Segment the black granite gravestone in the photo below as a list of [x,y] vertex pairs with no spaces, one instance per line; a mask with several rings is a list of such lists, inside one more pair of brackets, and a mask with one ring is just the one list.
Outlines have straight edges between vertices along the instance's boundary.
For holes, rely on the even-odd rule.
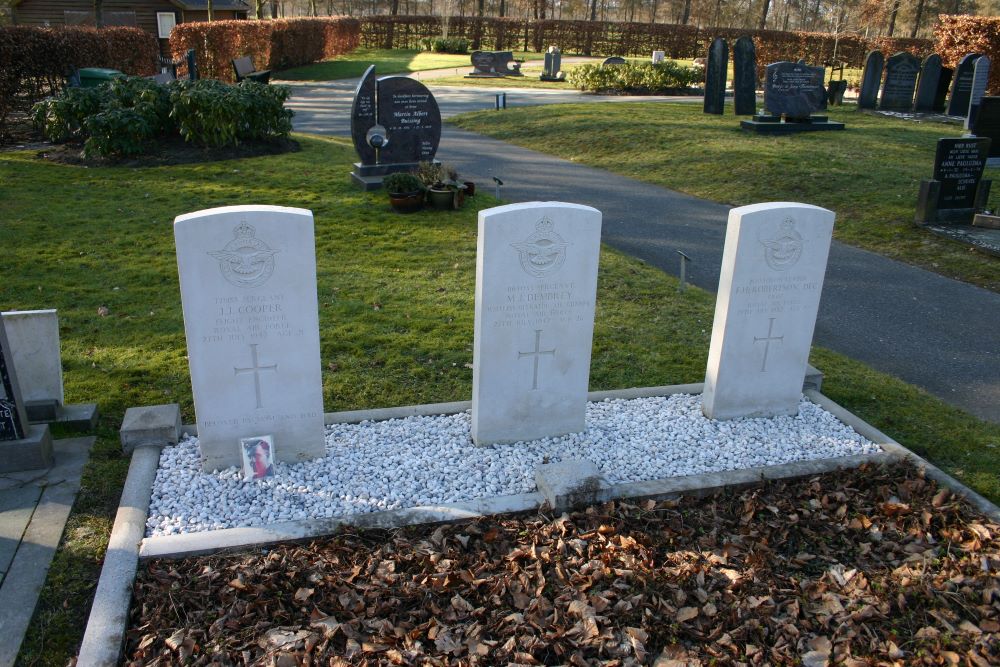
[[972,126],[988,84],[991,61],[990,56],[983,55],[975,61],[972,89],[970,100],[969,112],[964,125],[966,130],[970,130]]
[[913,99],[917,78],[920,71],[920,62],[918,58],[907,52],[899,52],[888,58],[885,69],[885,77],[878,108],[882,110],[909,111],[913,108]]
[[368,68],[357,88],[352,108],[351,125],[352,140],[360,159],[352,173],[353,181],[365,189],[378,189],[385,174],[411,170],[421,161],[433,161],[441,136],[441,117],[437,103],[430,91],[419,81],[400,76],[392,76],[376,79],[373,66]]
[[808,118],[812,113],[826,108],[826,93],[823,83],[825,76],[825,68],[782,61],[767,65],[764,86],[764,104],[767,111],[774,115],[784,115],[791,119]]
[[827,91],[828,103],[830,105],[842,106],[843,102],[843,98],[846,91],[848,82],[842,79],[841,80],[829,81]]
[[932,109],[936,113],[944,113],[946,109],[946,102],[952,79],[954,72],[952,68],[942,66]]
[[960,60],[956,69],[952,83],[950,99],[946,111],[947,115],[965,117],[968,113],[972,90],[975,62],[980,56],[979,54],[968,54]]
[[859,93],[858,104],[858,109],[875,109],[885,61],[884,55],[880,51],[874,50],[867,54]]
[[524,76],[520,71],[520,62],[515,59],[513,53],[509,51],[475,51],[470,55],[471,63],[475,69],[466,76],[466,78],[495,78],[507,76]]
[[983,137],[939,138],[935,158],[933,180],[925,180],[921,183],[916,216],[917,223],[949,222],[954,223],[970,223],[977,210],[985,206],[988,196],[991,182],[982,178],[990,147],[991,139]]
[[728,63],[728,46],[724,38],[715,38],[709,48],[705,74],[704,113],[715,114],[722,114],[724,110],[725,91]]
[[0,441],[20,440],[24,438],[29,423],[17,380],[11,352],[2,321],[0,319]]
[[978,112],[971,131],[978,137],[990,138],[991,142],[988,157],[992,159],[1000,157],[1000,97],[984,96],[981,100]]
[[752,115],[756,113],[756,84],[757,86],[755,47],[751,37],[743,36],[735,42],[733,50],[734,84],[734,109],[735,115]]
[[937,96],[942,67],[941,57],[936,54],[931,54],[925,58],[921,66],[913,108],[915,112],[929,113],[934,111],[934,103]]
[[601,67],[617,65],[627,64],[627,62],[624,58],[616,56],[612,56],[607,58],[602,62]]

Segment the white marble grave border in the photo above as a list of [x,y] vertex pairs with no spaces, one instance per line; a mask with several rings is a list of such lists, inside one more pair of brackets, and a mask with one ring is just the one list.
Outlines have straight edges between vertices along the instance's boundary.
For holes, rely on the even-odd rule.
[[[539,510],[545,502],[541,493],[537,492],[325,519],[304,519],[261,526],[142,538],[159,457],[159,446],[143,445],[134,452],[77,665],[81,667],[117,665],[123,648],[132,586],[140,559],[160,558],[177,559],[209,554],[232,553],[280,542],[304,541],[335,534],[342,526],[385,528],[460,521],[496,514]],[[931,478],[995,521],[1000,521],[999,507],[819,392],[820,375],[810,366],[803,392],[806,397],[882,448],[883,453],[794,462],[778,465],[611,485],[608,499],[667,499],[685,495],[704,496],[725,488],[745,487],[766,480],[791,479],[858,467],[865,463],[909,460]],[[450,414],[470,409],[472,401],[465,401],[324,414],[326,424],[384,420],[417,415]],[[703,383],[589,392],[588,401],[702,393]],[[184,432],[196,435],[195,426],[184,426]]]

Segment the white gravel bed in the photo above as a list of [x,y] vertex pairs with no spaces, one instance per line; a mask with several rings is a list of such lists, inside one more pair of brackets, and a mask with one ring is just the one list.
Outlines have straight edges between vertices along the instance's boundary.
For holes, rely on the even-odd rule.
[[470,413],[327,426],[325,457],[294,465],[275,463],[275,476],[261,481],[245,481],[236,467],[213,473],[200,472],[197,438],[189,438],[162,451],[147,522],[147,537],[267,524],[295,519],[331,517],[524,493],[535,490],[534,474],[537,464],[582,457],[595,463],[611,483],[631,482],[879,452],[880,448],[816,405],[803,398],[798,416],[717,421],[702,416],[700,395],[681,395],[588,403],[586,432],[516,444],[477,447],[470,441]]

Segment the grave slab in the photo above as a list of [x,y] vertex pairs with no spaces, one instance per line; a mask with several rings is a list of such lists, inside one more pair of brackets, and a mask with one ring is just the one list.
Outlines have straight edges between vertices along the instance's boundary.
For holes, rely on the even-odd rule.
[[602,213],[592,207],[556,202],[534,202],[493,208],[479,212],[475,308],[472,413],[472,438],[478,444],[507,443],[572,433],[584,429],[593,327]]
[[205,210],[177,217],[174,226],[191,379],[204,469],[211,470],[240,464],[239,438],[261,435],[273,435],[277,460],[293,463],[318,457],[325,453],[313,220],[309,210],[270,206],[235,206]]
[[708,418],[725,419],[796,414],[808,365],[808,359],[831,240],[834,217],[832,211],[805,204],[778,202],[751,205],[732,209],[729,216],[703,396],[703,411]]
[[120,438],[124,454],[130,454],[137,447],[147,445],[163,446],[176,444],[179,440],[181,429],[181,417],[179,404],[164,404],[150,406],[134,407],[127,409],[120,429]]
[[554,511],[563,511],[576,506],[598,503],[607,499],[612,485],[604,478],[599,469],[593,462],[585,459],[567,459],[557,463],[543,464],[536,467],[535,476],[537,488]]

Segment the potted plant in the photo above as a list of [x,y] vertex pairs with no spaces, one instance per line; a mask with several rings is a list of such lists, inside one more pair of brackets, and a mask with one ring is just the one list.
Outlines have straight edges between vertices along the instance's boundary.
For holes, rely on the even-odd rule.
[[396,212],[407,213],[418,211],[423,207],[424,199],[424,188],[419,178],[411,173],[400,172],[387,175],[383,180],[383,186],[387,191],[391,205]]
[[430,204],[435,208],[442,210],[457,209],[464,203],[464,196],[465,186],[458,179],[458,173],[454,168],[446,165],[426,162],[421,162],[417,170],[417,176],[427,189],[427,197]]

